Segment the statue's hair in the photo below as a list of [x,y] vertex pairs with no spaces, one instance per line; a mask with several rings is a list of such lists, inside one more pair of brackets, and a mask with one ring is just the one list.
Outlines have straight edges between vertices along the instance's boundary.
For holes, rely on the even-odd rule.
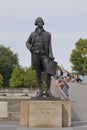
[[35,25],[37,25],[37,24],[40,19],[43,23],[44,26],[44,22],[42,18],[40,17],[38,17],[35,21]]

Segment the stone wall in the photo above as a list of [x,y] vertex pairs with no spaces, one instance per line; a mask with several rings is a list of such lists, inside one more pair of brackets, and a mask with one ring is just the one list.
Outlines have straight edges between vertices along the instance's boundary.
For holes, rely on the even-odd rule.
[[[0,108],[2,108],[3,107],[3,109],[0,109],[0,113],[2,113],[3,112],[3,109],[5,109],[4,112],[5,112],[5,115],[2,116],[0,116],[0,120],[8,120],[11,121],[11,120],[18,121],[20,120],[20,103],[21,103],[21,100],[23,101],[26,101],[30,99],[9,99],[7,98],[7,99],[2,99],[0,100]],[[4,108],[5,105],[6,109]],[[6,116],[6,115],[8,115]],[[3,104],[3,105],[2,104]],[[0,115],[1,115],[1,114]]]

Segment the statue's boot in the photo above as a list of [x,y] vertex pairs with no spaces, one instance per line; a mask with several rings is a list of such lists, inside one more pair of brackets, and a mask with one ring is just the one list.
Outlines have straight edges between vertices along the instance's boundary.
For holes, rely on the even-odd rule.
[[46,94],[48,95],[46,96],[52,99],[53,99],[62,100],[60,99],[62,98],[53,96],[50,90],[51,89],[49,89]]
[[54,98],[54,96],[52,94],[50,89],[48,89],[46,94],[48,98],[49,97]]
[[37,92],[36,97],[39,98],[43,97],[43,93],[42,89],[39,89]]

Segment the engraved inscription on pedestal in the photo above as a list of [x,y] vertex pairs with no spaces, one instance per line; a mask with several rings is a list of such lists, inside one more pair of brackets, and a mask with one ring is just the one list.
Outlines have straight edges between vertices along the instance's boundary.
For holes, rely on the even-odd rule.
[[55,101],[57,102],[51,101],[52,102],[48,101],[32,101],[30,102],[29,103],[29,126],[32,127],[62,127],[62,102],[60,101],[61,102],[57,101],[59,102]]
[[8,106],[7,102],[1,101],[0,104],[0,118],[7,118],[8,116]]

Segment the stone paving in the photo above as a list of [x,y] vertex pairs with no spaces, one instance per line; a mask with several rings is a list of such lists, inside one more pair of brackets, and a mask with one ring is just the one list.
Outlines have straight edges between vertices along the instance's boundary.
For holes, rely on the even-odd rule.
[[9,122],[10,121],[7,122],[3,121],[5,122],[0,122],[0,130],[87,130],[87,123],[86,122],[82,123],[78,123],[78,122],[72,125],[74,126],[67,128],[32,128],[24,127],[20,127],[18,122],[11,122],[13,121]]
[[77,84],[79,83],[69,83],[70,88],[69,93],[70,93],[71,101],[72,111],[71,109],[72,113],[72,121],[81,121],[79,122],[83,121],[87,121],[87,84],[83,83],[79,84],[81,83]]

